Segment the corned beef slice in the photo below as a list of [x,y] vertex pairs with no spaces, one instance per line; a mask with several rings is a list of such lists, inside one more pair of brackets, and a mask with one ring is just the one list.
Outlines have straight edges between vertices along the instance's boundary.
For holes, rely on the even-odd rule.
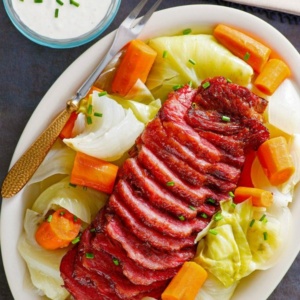
[[[194,256],[196,248],[194,241],[195,235],[207,225],[211,217],[219,208],[219,201],[228,198],[228,193],[235,189],[244,161],[246,152],[250,149],[255,149],[269,137],[267,129],[263,126],[261,113],[265,110],[267,102],[247,89],[231,83],[221,76],[205,80],[206,87],[202,85],[196,90],[186,86],[170,95],[154,120],[150,122],[136,142],[135,149],[131,150],[132,157],[126,160],[119,173],[114,190],[107,204],[99,213],[88,229],[83,233],[80,243],[67,253],[61,264],[61,273],[66,287],[75,299],[141,299],[146,295],[158,298],[184,261],[190,260]],[[86,257],[86,253],[93,253],[93,258]]]

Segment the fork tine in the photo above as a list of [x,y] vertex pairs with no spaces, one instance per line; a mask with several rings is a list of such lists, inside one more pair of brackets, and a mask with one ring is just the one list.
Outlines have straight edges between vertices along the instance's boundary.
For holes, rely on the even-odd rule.
[[[142,18],[135,26],[136,27],[140,27],[140,31],[147,22],[159,5],[161,4],[162,0],[157,0],[153,5]],[[139,28],[135,28],[136,32],[138,29]],[[143,2],[145,2],[144,0]]]
[[149,0],[142,0],[131,12],[125,20],[129,18],[130,19],[132,20],[137,18],[137,17],[141,11],[148,1]]

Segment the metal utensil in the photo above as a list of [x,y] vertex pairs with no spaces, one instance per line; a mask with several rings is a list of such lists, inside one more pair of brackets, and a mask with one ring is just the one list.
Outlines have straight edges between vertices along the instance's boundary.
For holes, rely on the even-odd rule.
[[72,99],[68,101],[66,107],[51,123],[46,129],[19,159],[9,171],[2,185],[1,193],[3,198],[9,198],[13,196],[21,190],[29,180],[40,165],[51,148],[56,139],[69,118],[72,112],[77,110],[81,101],[88,93],[91,87],[97,79],[103,70],[113,57],[131,40],[138,36],[153,13],[163,0],[157,0],[143,17],[139,20],[137,20],[138,15],[149,0],[142,0],[132,11],[128,16],[121,24],[116,32],[115,37],[111,46],[106,55],[80,88]]

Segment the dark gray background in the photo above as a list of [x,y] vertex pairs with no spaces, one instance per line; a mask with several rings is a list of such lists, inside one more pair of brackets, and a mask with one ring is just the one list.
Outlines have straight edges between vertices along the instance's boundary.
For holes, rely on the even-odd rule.
[[[63,71],[79,56],[96,41],[76,48],[60,50],[43,47],[32,42],[27,39],[17,31],[10,21],[4,9],[2,0],[0,6],[0,185],[6,174],[11,159],[19,138],[26,124],[37,105],[46,92]],[[300,51],[299,27],[300,17],[280,13],[272,11],[219,1],[183,0],[164,0],[159,9],[182,5],[197,4],[209,4],[231,6],[248,12],[257,16],[271,24],[287,37],[296,48]],[[284,299],[295,300],[300,299],[300,258],[299,254],[293,265],[280,284],[269,298],[269,300],[280,300]],[[117,27],[140,0],[123,0],[118,13],[114,21],[99,39]],[[13,299],[8,286],[1,259],[0,261],[0,300],[8,300]],[[18,276],[18,269],[15,274]]]

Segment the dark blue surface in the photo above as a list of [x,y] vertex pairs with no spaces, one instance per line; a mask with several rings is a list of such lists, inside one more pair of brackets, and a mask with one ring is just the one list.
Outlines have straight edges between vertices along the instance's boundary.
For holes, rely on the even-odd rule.
[[[79,56],[94,43],[92,42],[80,47],[71,49],[54,49],[43,47],[32,42],[19,33],[10,21],[5,12],[2,0],[0,6],[0,181],[1,185],[6,174],[11,159],[19,138],[28,120],[39,102],[50,87],[64,70]],[[161,9],[180,5],[197,4],[210,4],[230,6],[246,11],[257,16],[266,21],[276,28],[289,39],[294,46],[300,51],[300,41],[299,36],[300,17],[280,13],[257,8],[248,7],[241,5],[232,4],[222,1],[180,0],[164,0],[160,7]],[[280,284],[269,298],[269,300],[280,300],[284,299],[295,300],[300,300],[300,258],[299,254],[293,265]],[[120,9],[115,19],[108,28],[99,38],[105,35],[116,28],[140,0],[122,0]],[[0,259],[0,300],[9,300],[13,299],[8,286],[2,264]],[[18,276],[18,269],[15,274]]]

